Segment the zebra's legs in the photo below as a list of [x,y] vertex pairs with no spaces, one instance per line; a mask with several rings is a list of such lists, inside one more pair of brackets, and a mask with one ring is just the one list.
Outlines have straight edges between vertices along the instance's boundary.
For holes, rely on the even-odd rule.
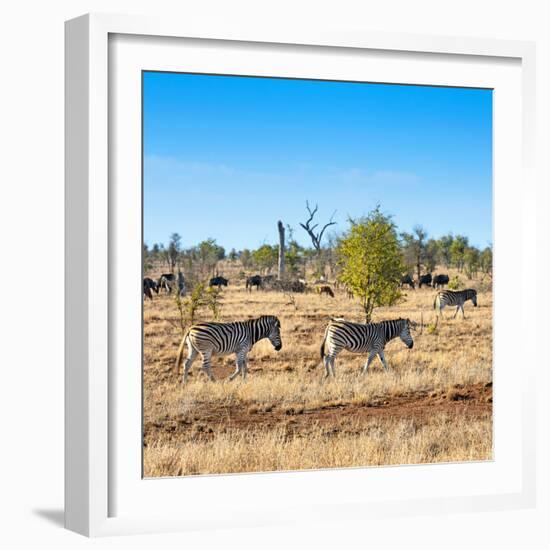
[[211,370],[211,354],[212,353],[209,352],[202,354],[203,363],[202,364],[202,369],[209,379],[209,380],[213,381],[213,377],[210,368]]
[[332,374],[333,377],[335,377],[335,355],[333,355],[329,353],[329,354],[324,357],[325,377],[324,375],[325,380],[327,378]]
[[385,358],[384,352],[382,351],[381,350],[378,354],[381,361],[386,372],[388,372],[388,367]]
[[332,375],[335,379],[335,360],[336,356],[334,355],[330,355],[329,362],[330,367]]
[[324,379],[328,378],[330,376],[329,355],[325,356],[323,362],[324,362],[325,374]]
[[457,304],[457,308],[453,317],[453,319],[456,318],[457,315],[460,310],[462,311],[463,317],[464,319],[464,314],[463,305],[459,304],[458,306]]
[[247,362],[246,353],[239,351],[236,355],[236,368],[233,374],[229,378],[230,382],[232,380],[240,374],[242,374],[243,379],[247,378],[246,377],[247,367]]
[[196,358],[198,353],[194,348],[189,347],[189,351],[188,356],[184,364],[183,375],[183,383],[186,383],[188,375],[188,373],[192,365],[192,364]]
[[377,352],[376,350],[372,350],[369,354],[367,361],[364,366],[362,370],[363,375],[364,374],[367,374],[369,366],[372,361],[377,354]]

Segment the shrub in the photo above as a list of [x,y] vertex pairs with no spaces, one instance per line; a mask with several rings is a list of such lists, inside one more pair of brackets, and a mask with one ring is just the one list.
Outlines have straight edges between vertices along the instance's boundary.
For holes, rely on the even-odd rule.
[[463,285],[458,276],[456,275],[449,281],[448,286],[448,288],[452,290],[457,290],[461,289]]

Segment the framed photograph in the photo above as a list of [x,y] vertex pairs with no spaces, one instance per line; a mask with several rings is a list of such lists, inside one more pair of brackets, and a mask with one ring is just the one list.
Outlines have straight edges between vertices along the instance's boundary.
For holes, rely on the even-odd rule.
[[535,497],[534,352],[525,338],[534,309],[536,289],[522,265],[533,265],[535,183],[531,176],[534,116],[534,44],[522,42],[371,33],[320,32],[255,29],[232,31],[129,16],[85,15],[66,24],[66,527],[87,536],[173,531],[446,512],[506,509],[533,506]]

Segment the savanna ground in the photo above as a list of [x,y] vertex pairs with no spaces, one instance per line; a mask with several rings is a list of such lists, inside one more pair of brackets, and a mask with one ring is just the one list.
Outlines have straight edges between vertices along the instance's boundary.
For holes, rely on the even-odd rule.
[[[214,384],[207,381],[200,369],[200,358],[193,364],[188,385],[182,386],[182,373],[173,368],[181,336],[174,297],[162,294],[144,302],[144,444],[144,477],[267,471],[481,460],[492,459],[492,296],[489,285],[461,277],[466,285],[478,289],[478,307],[466,304],[466,319],[451,319],[455,309],[445,308],[445,318],[435,328],[426,326],[434,322],[434,289],[405,290],[406,297],[400,305],[375,310],[373,321],[402,317],[420,321],[422,311],[425,325],[423,333],[413,333],[415,347],[409,351],[398,338],[386,345],[386,356],[391,372],[385,373],[378,359],[374,360],[366,377],[359,373],[367,357],[343,352],[336,360],[336,379],[325,380],[319,352],[327,322],[332,315],[363,323],[364,317],[358,301],[348,299],[344,291],[336,291],[335,298],[314,293],[294,294],[295,304],[290,303],[288,295],[272,291],[245,291],[244,281],[231,276],[229,286],[222,291],[221,321],[241,320],[270,313],[280,317],[283,348],[277,353],[267,339],[257,344],[250,353],[248,377],[230,382],[226,379],[234,370],[234,356],[213,357]],[[204,312],[200,320],[209,320],[209,312]]]

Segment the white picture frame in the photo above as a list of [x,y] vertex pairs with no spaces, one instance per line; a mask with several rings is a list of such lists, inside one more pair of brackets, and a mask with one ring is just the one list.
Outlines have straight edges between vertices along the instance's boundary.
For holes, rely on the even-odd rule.
[[[516,348],[512,357],[503,353],[517,326],[523,331],[534,312],[536,290],[525,269],[509,274],[511,263],[504,242],[521,250],[521,265],[533,268],[537,252],[527,236],[535,231],[536,188],[532,175],[535,108],[535,44],[525,42],[360,32],[302,31],[202,28],[187,22],[129,16],[88,15],[66,22],[66,378],[65,527],[88,536],[142,533],[327,520],[326,507],[330,503],[330,520],[445,512],[511,509],[535,505],[535,347]],[[341,69],[343,80],[358,71],[358,80],[427,84],[485,86],[495,89],[495,246],[495,460],[486,464],[439,465],[203,477],[183,479],[142,480],[138,450],[141,445],[140,377],[134,371],[142,350],[134,345],[141,336],[141,317],[120,313],[141,304],[141,271],[136,271],[135,281],[121,286],[121,265],[133,267],[141,261],[141,165],[136,163],[141,121],[136,114],[141,90],[135,89],[137,72],[146,69],[248,74],[328,77]],[[511,317],[505,302],[508,285],[513,284],[520,313]],[[507,221],[512,206],[518,211],[516,228]],[[330,66],[328,56],[338,56],[338,68]],[[294,506],[293,490],[302,501]],[[123,92],[124,106],[116,99]],[[521,360],[521,370],[511,363]],[[194,511],[208,509],[202,516]]]

